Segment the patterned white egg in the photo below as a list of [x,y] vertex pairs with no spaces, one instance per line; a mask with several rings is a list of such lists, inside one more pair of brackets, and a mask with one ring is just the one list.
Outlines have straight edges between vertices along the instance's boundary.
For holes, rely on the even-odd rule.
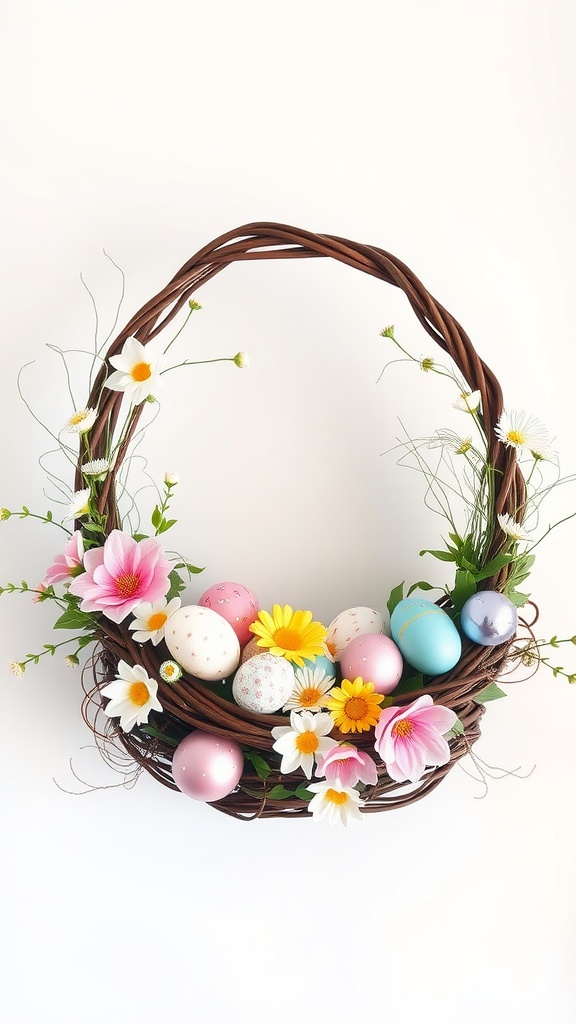
[[349,643],[356,637],[363,634],[373,634],[384,633],[385,628],[384,619],[380,612],[371,608],[360,606],[345,610],[335,617],[328,627],[326,643],[332,657],[337,661]]
[[294,687],[294,670],[285,658],[265,653],[251,658],[243,663],[238,670],[233,682],[232,691],[234,699],[238,705],[250,711],[267,714],[275,713],[286,703]]
[[208,608],[195,605],[180,607],[171,617],[167,625],[165,636],[166,644],[173,658],[185,670],[199,679],[207,681],[218,681],[230,676],[235,670],[239,662],[240,648],[238,638],[231,625],[220,615]]

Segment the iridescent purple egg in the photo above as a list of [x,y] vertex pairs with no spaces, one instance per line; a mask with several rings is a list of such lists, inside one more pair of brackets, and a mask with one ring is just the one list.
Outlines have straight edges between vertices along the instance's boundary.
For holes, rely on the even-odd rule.
[[469,598],[462,609],[460,623],[463,631],[467,637],[477,644],[483,646],[494,646],[505,643],[513,637],[517,629],[518,619],[517,610],[510,600],[500,592],[487,590],[478,592]]

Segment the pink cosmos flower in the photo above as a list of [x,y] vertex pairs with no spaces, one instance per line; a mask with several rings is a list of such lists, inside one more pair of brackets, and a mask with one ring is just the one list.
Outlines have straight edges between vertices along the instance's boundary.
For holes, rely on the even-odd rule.
[[407,707],[389,707],[383,709],[375,729],[375,748],[385,764],[389,777],[398,782],[410,781],[414,783],[420,780],[427,766],[435,767],[446,764],[450,757],[449,745],[444,736],[453,726],[457,718],[453,711],[440,705],[434,705],[431,695],[423,695]]
[[43,599],[43,595],[47,588],[43,583],[38,583],[36,588],[36,592],[32,599],[33,603],[40,603]]
[[378,780],[377,770],[374,760],[367,754],[359,750],[352,744],[334,745],[320,760],[316,769],[316,776],[325,776],[328,781],[339,780],[344,787],[352,788],[359,782],[374,786]]
[[52,566],[48,569],[43,582],[46,587],[69,579],[77,574],[77,570],[82,567],[84,548],[82,535],[80,530],[76,530],[67,541],[62,554],[57,555]]
[[82,598],[81,610],[88,612],[102,612],[112,621],[119,623],[138,605],[145,601],[153,603],[166,595],[170,587],[169,574],[171,567],[158,540],[154,538],[137,541],[119,530],[112,530],[103,547],[88,550],[84,557],[85,572],[74,579],[70,587],[71,593]]

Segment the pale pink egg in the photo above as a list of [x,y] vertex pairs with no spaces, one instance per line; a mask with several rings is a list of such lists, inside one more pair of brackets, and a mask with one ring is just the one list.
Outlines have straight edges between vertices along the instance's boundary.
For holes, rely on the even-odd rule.
[[211,586],[201,597],[198,604],[211,609],[224,618],[233,628],[242,647],[253,637],[248,628],[257,618],[259,610],[258,602],[253,592],[243,585],[231,582],[225,582]]
[[403,670],[403,661],[401,653],[395,643],[385,635],[373,633],[360,635],[352,640],[347,646],[341,656],[340,665],[343,677],[352,680],[360,676],[365,682],[373,682],[376,693],[390,694],[399,683]]
[[239,783],[243,768],[244,759],[241,749],[233,740],[198,730],[183,739],[174,752],[172,767],[172,773],[175,783],[182,792],[197,800],[212,802],[222,799],[233,791]]

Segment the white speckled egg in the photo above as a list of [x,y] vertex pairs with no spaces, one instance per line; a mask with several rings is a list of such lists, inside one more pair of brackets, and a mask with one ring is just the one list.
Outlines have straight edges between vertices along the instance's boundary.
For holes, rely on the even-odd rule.
[[359,635],[384,633],[384,620],[382,615],[374,609],[361,606],[348,609],[342,612],[333,619],[328,628],[326,645],[333,658],[337,661],[349,643]]
[[294,670],[285,658],[265,653],[251,658],[242,664],[235,676],[232,689],[233,697],[238,705],[250,711],[268,714],[278,711],[286,702],[290,696],[294,687]]
[[238,664],[240,656],[240,645],[234,629],[223,617],[211,609],[194,605],[180,607],[171,617],[167,625],[165,636],[166,645],[172,656],[185,670],[199,679],[210,681],[216,681],[226,678],[234,672]]

